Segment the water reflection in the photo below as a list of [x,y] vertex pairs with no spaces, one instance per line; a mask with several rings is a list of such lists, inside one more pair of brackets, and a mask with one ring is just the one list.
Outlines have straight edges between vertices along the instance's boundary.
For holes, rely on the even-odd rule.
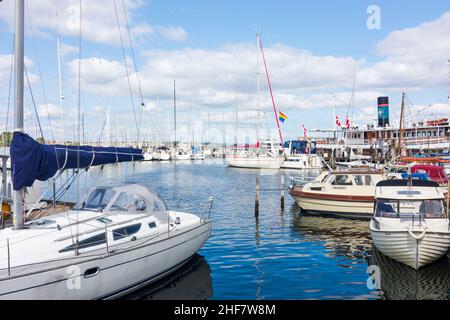
[[347,259],[363,259],[370,254],[372,243],[367,221],[352,220],[329,217],[307,216],[300,213],[295,204],[291,210],[298,213],[292,215],[292,233],[297,236],[301,237],[305,240],[313,242],[316,241],[322,241],[327,252],[325,256],[332,258],[342,257]]
[[381,294],[385,299],[394,300],[420,300],[424,299],[429,300],[448,299],[449,295],[448,291],[450,286],[449,258],[446,256],[432,264],[420,269],[417,271],[401,263],[395,261],[385,256],[374,247],[372,253],[368,260],[368,265],[377,265],[380,269],[380,278]]
[[175,272],[151,285],[127,295],[124,299],[164,300],[205,300],[209,298],[213,295],[212,281],[211,276],[211,271],[210,267],[202,255],[196,254],[192,258],[187,264]]

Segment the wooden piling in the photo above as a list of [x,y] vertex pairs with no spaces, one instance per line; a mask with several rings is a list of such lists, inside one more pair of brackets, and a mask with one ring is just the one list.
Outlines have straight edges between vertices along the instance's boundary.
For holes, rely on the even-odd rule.
[[256,186],[255,203],[255,218],[258,218],[259,216],[259,207],[260,189],[260,184],[259,177],[256,177]]
[[285,206],[284,192],[285,184],[285,178],[283,174],[281,174],[281,178],[280,195],[281,209],[284,210]]

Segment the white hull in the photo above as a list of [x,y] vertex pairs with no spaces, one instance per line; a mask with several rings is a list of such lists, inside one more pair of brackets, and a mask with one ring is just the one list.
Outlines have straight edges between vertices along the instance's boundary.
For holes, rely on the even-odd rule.
[[282,157],[274,157],[262,156],[260,157],[227,157],[227,162],[230,167],[248,168],[261,169],[280,169],[281,166],[284,160]]
[[[382,231],[375,228],[373,219],[369,226],[374,244],[380,252],[390,258],[398,261],[416,270],[439,259],[446,254],[450,247],[450,232],[446,231],[442,232],[430,231],[426,232],[422,238],[416,240],[407,230],[399,231]],[[421,235],[422,230],[412,231],[416,238]]]
[[[64,262],[64,265],[54,266],[49,264],[47,269],[27,275],[14,276],[0,281],[0,299],[84,299],[115,298],[159,279],[181,266],[193,255],[198,251],[209,237],[211,230],[211,223],[207,222],[185,231],[171,231],[170,238],[167,238],[167,233],[163,234],[154,241],[146,242],[145,238],[136,241],[136,247],[110,254],[96,255],[92,258],[81,255],[75,258]],[[99,267],[99,272],[95,275],[88,277],[83,276],[86,270]],[[68,267],[72,265],[79,268],[81,275],[74,274]],[[79,281],[79,287],[69,289],[70,285],[75,283]]]
[[153,153],[152,158],[152,160],[161,161],[167,161],[171,160],[171,158],[170,154],[165,153],[161,153],[155,152],[157,153]]
[[144,160],[146,161],[150,161],[153,160],[153,154],[151,153],[146,152],[143,156],[144,156]]
[[179,161],[182,160],[191,160],[191,158],[190,154],[179,154],[181,155],[176,155],[175,158],[175,160]]
[[368,219],[372,217],[373,213],[373,201],[368,201],[364,202],[360,201],[344,201],[338,200],[318,199],[314,199],[306,197],[292,195],[296,202],[299,207],[303,210],[311,214],[315,214],[322,215],[324,214],[338,216],[349,218],[363,218]]
[[321,159],[317,156],[313,155],[298,155],[300,156],[295,156],[289,157],[284,161],[281,167],[282,168],[287,169],[310,170],[320,170],[322,167]]

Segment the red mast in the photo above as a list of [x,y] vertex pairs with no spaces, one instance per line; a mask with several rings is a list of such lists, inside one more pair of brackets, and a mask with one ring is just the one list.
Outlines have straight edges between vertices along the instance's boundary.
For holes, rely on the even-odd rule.
[[280,140],[281,144],[283,145],[284,143],[278,118],[278,115],[274,99],[272,89],[268,71],[266,62],[263,48],[261,39],[259,38],[260,49],[261,49],[263,60],[267,78],[273,107],[275,117],[278,129]]

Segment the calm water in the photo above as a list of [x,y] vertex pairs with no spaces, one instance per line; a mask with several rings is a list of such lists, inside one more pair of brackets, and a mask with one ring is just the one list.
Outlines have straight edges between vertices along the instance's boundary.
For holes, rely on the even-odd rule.
[[[280,175],[284,173],[287,186],[291,175],[298,175],[299,171],[281,171],[271,175],[260,175],[258,170],[228,168],[221,160],[207,160],[203,162],[169,163],[146,162],[137,164],[106,167],[102,170],[96,169],[82,176],[64,199],[75,200],[83,195],[90,186],[115,184],[119,182],[147,182],[166,201],[169,208],[200,212],[200,207],[211,195],[214,199],[212,212],[213,230],[211,238],[189,264],[169,277],[149,287],[134,293],[126,298],[136,299],[448,299],[450,283],[449,265],[447,257],[428,267],[416,272],[373,251],[367,221],[362,221],[304,216],[286,190],[285,197],[285,211],[280,210]],[[374,264],[379,267],[381,290],[368,289],[367,267]],[[260,215],[257,221],[254,216],[255,178],[259,176],[261,188]],[[303,175],[304,180],[310,180],[313,176]]]

